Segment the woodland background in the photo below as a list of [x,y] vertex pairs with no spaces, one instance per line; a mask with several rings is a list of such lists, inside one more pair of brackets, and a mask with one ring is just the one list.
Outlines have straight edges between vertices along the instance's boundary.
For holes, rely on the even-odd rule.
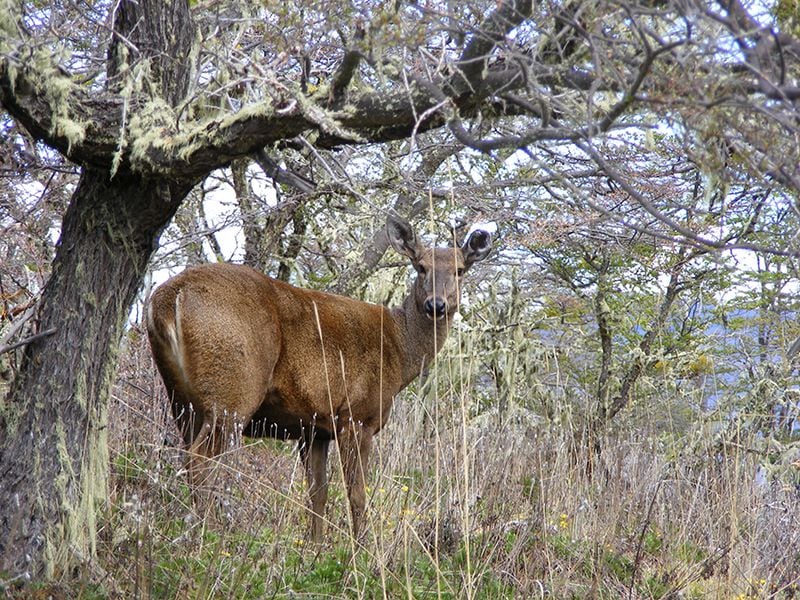
[[[3,2],[0,11],[0,593],[62,597],[313,597],[800,598],[800,387],[797,382],[800,153],[800,7],[792,0],[520,2],[177,2]],[[335,482],[329,507],[329,543],[308,547],[305,484],[293,444],[251,442],[231,459],[224,525],[191,508],[179,445],[143,333],[141,308],[156,281],[193,263],[222,260],[244,262],[294,284],[394,305],[404,296],[410,270],[388,250],[383,225],[390,210],[412,220],[427,239],[452,244],[474,223],[493,223],[496,251],[469,274],[460,319],[432,371],[399,397],[388,426],[377,439],[369,503],[370,534],[360,549],[348,535],[342,486]]]

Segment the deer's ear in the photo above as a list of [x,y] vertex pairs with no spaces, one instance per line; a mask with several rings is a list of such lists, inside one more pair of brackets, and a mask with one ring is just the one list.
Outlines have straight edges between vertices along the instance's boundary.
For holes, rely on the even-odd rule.
[[483,260],[490,254],[492,247],[491,236],[489,232],[482,230],[476,230],[471,233],[462,246],[462,252],[466,269],[476,262]]
[[420,246],[416,235],[411,225],[404,220],[391,214],[387,219],[386,231],[388,239],[393,248],[399,253],[405,255],[413,261],[418,260],[420,252]]

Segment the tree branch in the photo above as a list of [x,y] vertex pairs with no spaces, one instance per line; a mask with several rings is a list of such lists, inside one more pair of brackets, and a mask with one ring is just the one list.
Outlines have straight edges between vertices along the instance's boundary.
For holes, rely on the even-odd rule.
[[[124,152],[119,170],[190,182],[195,181],[214,169],[228,165],[233,159],[250,154],[277,141],[292,138],[309,129],[320,131],[316,146],[326,148],[355,143],[353,136],[342,136],[334,129],[321,131],[317,120],[304,113],[292,99],[279,97],[275,100],[251,105],[238,113],[176,127],[176,115],[164,106],[155,114],[146,113],[153,108],[131,99],[128,114],[140,116],[137,126],[142,131]],[[78,164],[109,170],[118,148],[118,133],[122,122],[123,100],[111,94],[88,95],[85,89],[74,86],[64,73],[55,69],[49,74],[29,73],[20,60],[5,57],[0,60],[0,104],[37,139],[44,141]],[[344,131],[352,132],[365,142],[385,142],[406,138],[415,130],[421,133],[445,124],[442,115],[433,114],[423,122],[417,122],[416,115],[436,105],[429,94],[415,86],[409,93],[405,90],[392,93],[367,92],[352,100],[347,112],[326,114]],[[51,87],[69,90],[60,105],[55,106],[44,90]],[[477,113],[479,104],[465,97],[455,103],[468,115]],[[508,70],[491,81],[499,88],[507,87],[517,73]],[[72,111],[65,115],[64,106]]]
[[483,85],[488,70],[487,63],[489,56],[506,35],[522,23],[532,12],[532,0],[506,0],[499,4],[498,8],[487,17],[473,34],[455,66],[457,72],[451,77],[450,84],[457,95],[469,91],[473,92],[480,96],[488,95]]
[[719,4],[729,17],[724,18],[708,10],[707,15],[724,24],[734,36],[745,58],[745,64],[756,79],[760,91],[772,99],[793,102],[800,98],[800,86],[785,83],[786,60],[790,55],[797,62],[800,58],[800,41],[785,32],[777,32],[770,28],[762,26],[748,11],[740,0],[720,0]]
[[57,328],[51,328],[31,336],[18,342],[0,347],[0,355],[31,343],[35,341],[54,334],[57,330]]
[[266,175],[278,183],[284,185],[291,187],[303,193],[311,193],[316,189],[316,185],[313,181],[302,176],[292,171],[283,168],[274,160],[261,148],[255,152],[254,157],[257,163],[262,169]]
[[[375,269],[389,247],[389,243],[385,229],[382,225],[375,231],[371,240],[366,243],[361,261],[352,265],[340,274],[335,285],[331,289],[332,293],[345,294],[352,294]],[[444,161],[462,148],[459,144],[434,145],[423,157],[420,165],[412,175],[410,179],[422,187],[430,180]],[[428,204],[424,202],[418,202],[411,190],[400,192],[394,204],[392,210],[402,215],[406,218],[411,219],[420,214]]]
[[[342,61],[333,76],[331,84],[328,102],[328,107],[334,109],[340,108],[346,96],[346,90],[357,70],[361,57],[361,53],[355,49],[351,48],[346,51]],[[358,24],[354,36],[354,41],[359,42],[365,37],[365,28],[360,24]]]

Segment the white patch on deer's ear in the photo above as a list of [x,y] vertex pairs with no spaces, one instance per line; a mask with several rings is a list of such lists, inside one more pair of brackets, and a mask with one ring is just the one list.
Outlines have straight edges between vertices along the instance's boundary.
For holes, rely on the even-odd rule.
[[408,257],[413,261],[417,261],[420,257],[421,249],[416,235],[411,225],[407,221],[395,216],[391,215],[387,218],[386,231],[388,239],[392,247],[399,253]]
[[476,262],[483,260],[491,253],[492,245],[491,234],[487,231],[478,229],[472,232],[465,241],[462,247],[462,251],[464,258],[465,268],[467,268]]

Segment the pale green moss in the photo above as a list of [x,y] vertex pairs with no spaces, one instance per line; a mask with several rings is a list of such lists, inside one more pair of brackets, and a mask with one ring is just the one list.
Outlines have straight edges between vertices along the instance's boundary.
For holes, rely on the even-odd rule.
[[158,165],[150,164],[149,153],[153,148],[169,151],[173,143],[175,131],[175,115],[173,110],[163,99],[156,97],[131,116],[128,130],[131,152],[131,165],[148,165],[154,170],[158,171]]
[[57,67],[53,60],[53,55],[49,52],[42,50],[37,50],[32,53],[31,68],[27,68],[25,73],[38,93],[42,95],[50,108],[52,118],[49,134],[65,138],[67,142],[67,154],[71,151],[72,146],[83,142],[86,135],[86,123],[76,119],[72,115],[72,109],[70,102],[76,89],[75,83]]
[[81,386],[84,390],[82,405],[87,412],[88,427],[81,468],[80,487],[77,504],[71,514],[74,528],[70,532],[71,546],[77,550],[78,556],[73,556],[72,560],[84,561],[96,554],[97,530],[97,512],[106,505],[109,470],[109,457],[107,439],[107,418],[108,392],[111,388],[115,368],[116,360],[112,359],[110,365],[104,374],[100,392],[101,396],[96,399],[97,407],[89,406],[84,381]]
[[230,126],[237,122],[251,118],[271,117],[275,112],[274,108],[269,101],[261,101],[263,102],[254,103],[246,106],[237,112],[229,114],[222,118],[220,122],[220,127],[225,128]]
[[[153,77],[150,60],[141,60],[132,67],[128,65],[128,51],[120,51],[119,62],[119,73],[122,83],[119,94],[123,101],[123,111],[116,150],[112,160],[111,173],[112,178],[117,171],[125,151],[131,145],[129,140],[139,140],[139,147],[133,149],[132,161],[143,159],[147,152],[141,148],[143,141],[145,149],[153,141],[151,133],[160,138],[164,135],[169,136],[176,120],[175,111],[149,88]],[[139,94],[144,94],[154,98],[134,115],[129,119],[130,99]]]
[[116,150],[112,158],[112,163],[110,173],[110,177],[114,177],[121,163],[123,154],[127,146],[126,129],[127,131],[127,119],[131,96],[135,85],[134,79],[131,75],[128,61],[129,53],[127,48],[124,44],[120,44],[117,54],[118,68],[119,75],[123,83],[120,93],[123,103],[122,116],[120,125]]
[[[220,134],[236,124],[249,119],[268,118],[276,113],[274,105],[268,100],[247,105],[236,113],[222,114],[217,113],[191,123],[181,122],[182,131],[177,129],[178,113],[159,98],[154,98],[130,117],[126,135],[127,140],[121,135],[117,150],[120,155],[125,147],[130,148],[132,167],[159,172],[159,165],[152,162],[152,156],[161,154],[187,161],[200,149],[219,145],[223,139]],[[363,138],[356,133],[341,126],[339,118],[352,113],[352,106],[341,112],[327,111],[302,94],[296,94],[294,99],[301,113],[323,132],[356,142],[362,142]],[[179,110],[184,117],[191,110],[188,105]]]
[[360,143],[365,140],[355,132],[343,127],[337,119],[338,113],[326,110],[313,102],[307,97],[301,93],[297,93],[295,97],[301,112],[307,119],[319,127],[321,131],[340,138]]
[[[22,72],[39,95],[43,97],[49,106],[51,114],[50,135],[66,138],[68,153],[74,145],[84,142],[86,133],[86,123],[74,118],[70,103],[75,89],[74,82],[57,67],[57,56],[66,50],[48,50],[44,48],[27,49],[18,38],[18,28],[19,14],[16,4],[10,0],[0,0],[0,57],[12,56],[14,59],[2,58],[10,79],[13,83]],[[15,66],[23,63],[25,67]]]
[[[107,391],[98,401],[98,407],[90,406],[88,383],[85,374],[89,366],[84,365],[80,370],[74,385],[73,401],[86,411],[88,430],[81,449],[80,474],[75,471],[67,441],[67,428],[71,425],[59,420],[54,424],[54,438],[52,442],[56,450],[59,472],[53,477],[52,473],[48,474],[47,483],[54,489],[41,497],[52,494],[60,504],[55,508],[62,514],[59,518],[50,519],[51,527],[45,534],[44,564],[46,577],[50,578],[62,575],[58,570],[68,566],[82,564],[92,559],[96,552],[98,510],[105,506],[107,495],[109,460],[107,441]],[[108,386],[114,370],[111,366],[104,375],[104,380]]]
[[12,47],[11,40],[15,38],[18,32],[18,25],[19,15],[17,7],[17,3],[11,0],[0,0],[0,56],[9,53]]
[[178,132],[175,125],[177,120],[175,112],[163,100],[158,99],[149,103],[130,119],[129,133],[132,165],[159,171],[159,166],[151,162],[150,155],[160,152],[184,160],[190,160],[193,154],[202,148],[218,145],[222,141],[219,132],[223,131],[239,122],[252,118],[270,117],[275,112],[270,102],[261,102],[250,105],[235,113],[216,118],[206,118],[191,124],[183,124],[185,130]]
[[[176,132],[174,124],[176,120],[174,112],[161,102],[151,103],[131,119],[130,134],[132,153],[132,163],[158,170],[158,165],[150,164],[149,157],[154,150],[187,161],[200,149],[217,145],[221,142],[220,133],[240,122],[255,118],[268,118],[275,114],[275,108],[271,102],[263,101],[248,105],[237,112],[222,116],[216,115],[200,120],[188,126],[184,123],[184,131]],[[322,131],[331,135],[358,142],[364,141],[358,134],[341,126],[337,119],[348,113],[327,111],[300,93],[293,97],[301,113]]]
[[67,118],[58,118],[54,120],[53,127],[51,132],[58,136],[66,138],[68,143],[67,150],[67,154],[69,154],[73,145],[83,143],[86,133],[85,126],[83,123]]
[[178,150],[178,157],[183,160],[189,160],[194,153],[204,147],[217,145],[219,140],[219,132],[224,131],[239,122],[254,118],[264,118],[272,116],[274,112],[273,106],[266,101],[246,105],[238,112],[225,115],[218,119],[211,118],[200,121],[190,129],[176,138],[175,145]]
[[[50,440],[56,450],[59,473],[48,473],[47,485],[53,488],[39,497],[50,497],[55,496],[55,500],[60,500],[60,505],[55,507],[43,506],[43,511],[51,526],[45,533],[44,566],[46,580],[55,578],[57,565],[64,565],[68,564],[66,553],[74,527],[73,520],[73,509],[68,503],[70,483],[75,477],[66,441],[66,433],[63,421],[59,419],[53,424],[54,439]],[[61,513],[59,517],[54,517],[46,512],[54,509]]]

